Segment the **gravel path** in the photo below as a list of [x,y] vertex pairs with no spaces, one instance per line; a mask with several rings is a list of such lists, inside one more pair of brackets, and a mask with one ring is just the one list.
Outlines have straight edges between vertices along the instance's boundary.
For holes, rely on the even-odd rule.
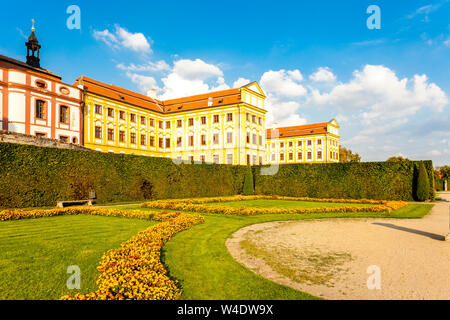
[[[422,219],[335,219],[307,221],[274,222],[249,226],[238,231],[225,243],[234,258],[248,268],[268,279],[326,299],[450,299],[450,241],[444,241],[445,235],[449,233],[449,202],[440,202],[434,206],[430,214]],[[450,202],[450,192],[440,196]],[[379,269],[379,283],[374,280]],[[372,289],[368,288],[368,278],[371,285]]]

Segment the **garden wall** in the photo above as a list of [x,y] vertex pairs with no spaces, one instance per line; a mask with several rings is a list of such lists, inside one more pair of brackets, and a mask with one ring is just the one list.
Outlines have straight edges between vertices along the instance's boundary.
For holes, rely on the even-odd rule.
[[[0,207],[20,207],[53,206],[60,200],[79,200],[89,198],[89,190],[95,190],[98,202],[195,197],[222,196],[234,195],[242,193],[246,167],[208,164],[176,165],[170,159],[105,153],[93,151],[71,150],[5,143],[0,143]],[[316,164],[312,165],[306,164],[280,165],[278,174],[271,176],[261,176],[259,166],[253,166],[256,194],[273,194],[289,196],[302,196],[324,198],[347,198],[396,199],[413,200],[414,181],[416,162],[373,162],[368,163]],[[424,161],[430,178],[430,185],[434,190],[434,181],[431,161]]]
[[[323,198],[345,198],[358,199],[362,198],[388,200],[414,200],[415,186],[419,161],[404,161],[400,162],[354,162],[327,164],[296,164],[280,165],[277,175],[260,175],[260,168],[254,168],[255,194],[272,194],[276,190],[277,195],[302,197]],[[434,199],[434,178],[432,161],[423,161],[429,177],[431,199]]]

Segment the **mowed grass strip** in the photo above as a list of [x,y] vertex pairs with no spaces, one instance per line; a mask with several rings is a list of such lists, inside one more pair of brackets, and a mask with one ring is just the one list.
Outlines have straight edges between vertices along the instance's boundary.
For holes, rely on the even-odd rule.
[[[63,216],[26,220],[0,222],[0,300],[11,299],[28,300],[37,299],[41,300],[58,299],[65,294],[86,293],[96,290],[96,269],[103,253],[110,249],[119,247],[121,243],[129,239],[140,231],[156,223],[144,220],[109,217],[80,215],[78,216]],[[76,265],[81,268],[81,290],[67,290],[66,281],[71,274],[67,274],[67,266]]]

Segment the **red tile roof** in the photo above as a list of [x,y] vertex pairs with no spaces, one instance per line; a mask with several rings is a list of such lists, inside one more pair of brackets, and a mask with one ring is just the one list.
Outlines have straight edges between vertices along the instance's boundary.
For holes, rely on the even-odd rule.
[[[318,123],[305,125],[285,127],[277,128],[279,137],[280,138],[299,136],[316,134],[327,133],[327,121],[322,123]],[[267,138],[270,139],[272,138],[272,129],[267,129]],[[274,138],[279,138],[275,136],[274,136]]]
[[[87,92],[99,95],[108,98],[140,107],[160,113],[167,114],[184,111],[218,106],[232,104],[241,102],[240,88],[231,89],[213,92],[175,99],[165,100],[166,101],[151,98],[145,95],[141,94],[113,85],[106,84],[96,80],[83,76],[77,79],[77,81],[82,80]],[[213,102],[212,106],[208,106],[209,98],[212,98]]]

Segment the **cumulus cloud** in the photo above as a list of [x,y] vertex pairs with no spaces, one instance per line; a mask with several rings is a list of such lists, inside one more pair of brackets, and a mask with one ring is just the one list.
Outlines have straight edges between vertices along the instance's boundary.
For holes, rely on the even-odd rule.
[[312,81],[317,82],[332,82],[336,81],[336,76],[332,73],[328,67],[320,67],[318,70],[309,77]]
[[242,78],[240,78],[233,83],[233,88],[238,88],[248,84],[253,81],[240,77]]
[[340,83],[333,87],[330,92],[320,93],[318,89],[313,89],[308,101],[312,105],[324,106],[326,105],[335,107],[342,111],[359,110],[365,110],[361,113],[362,121],[366,124],[413,115],[422,108],[428,108],[440,112],[448,103],[448,99],[445,93],[435,83],[430,83],[426,75],[416,75],[411,79],[405,78],[399,79],[393,70],[383,66],[377,65],[366,65],[362,71],[358,70],[354,71],[353,75],[353,79],[346,83]]
[[157,81],[153,77],[140,75],[135,73],[127,72],[126,74],[129,79],[134,83],[137,84],[138,88],[144,93],[151,89],[159,89],[157,85]]
[[114,30],[110,31],[106,29],[102,31],[94,30],[93,35],[96,40],[101,41],[105,43],[109,46],[114,49],[118,49],[125,48],[136,52],[143,53],[151,53],[151,48],[149,40],[141,33],[132,33],[123,28],[119,25],[115,25]]
[[283,96],[289,98],[298,98],[306,95],[307,91],[303,85],[299,83],[303,80],[303,76],[299,70],[291,70],[287,71],[282,69],[283,70],[275,71],[271,70],[263,74],[260,80],[260,84],[265,92],[269,92],[276,93],[277,96]]
[[169,71],[171,68],[165,61],[161,60],[156,62],[149,61],[144,64],[141,64],[137,65],[133,63],[126,65],[122,63],[117,64],[117,68],[128,71],[139,72],[152,72],[165,71]]

